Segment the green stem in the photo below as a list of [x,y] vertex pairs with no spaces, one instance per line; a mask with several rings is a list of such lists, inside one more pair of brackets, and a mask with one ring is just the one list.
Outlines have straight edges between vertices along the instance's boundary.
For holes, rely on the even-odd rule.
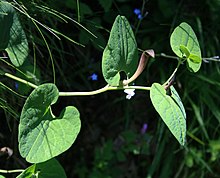
[[77,13],[78,19],[78,23],[80,23],[80,9],[79,0],[77,0]]
[[162,53],[154,55],[157,57],[162,57],[166,58],[175,59],[179,60],[179,57],[175,56],[168,55],[164,53]]
[[59,92],[59,96],[86,96],[99,94],[107,91],[116,90],[132,89],[145,90],[150,90],[150,87],[140,86],[123,86],[113,87],[108,85],[100,89],[92,91],[84,92]]
[[38,86],[32,83],[20,78],[8,73],[4,73],[4,75],[12,79],[25,84],[33,88],[37,88]]
[[25,171],[23,169],[11,170],[1,170],[0,168],[0,173],[19,173]]
[[[122,86],[114,87],[107,85],[106,86],[100,89],[92,91],[84,92],[59,92],[59,96],[85,96],[94,95],[108,91],[113,90],[118,90],[131,89],[146,90],[150,90],[150,87],[140,86]],[[37,88],[38,86],[32,83],[20,78],[8,73],[4,73],[4,75],[12,79],[25,84],[33,88]]]
[[179,67],[182,62],[179,60],[177,66],[169,78],[163,85],[164,86],[168,84],[174,76],[176,73]]

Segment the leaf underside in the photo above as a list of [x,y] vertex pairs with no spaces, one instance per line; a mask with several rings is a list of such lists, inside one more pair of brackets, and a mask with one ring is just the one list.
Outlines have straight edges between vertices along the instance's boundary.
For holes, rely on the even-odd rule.
[[[201,52],[198,40],[197,39],[196,35],[191,27],[186,23],[184,22],[179,25],[179,26],[175,28],[170,38],[170,44],[173,51],[177,56],[181,58],[184,56],[183,49],[187,49],[188,50],[185,54],[187,57],[187,66],[189,70],[193,72],[197,72],[200,68],[202,63]],[[198,56],[191,59],[190,54],[189,56],[188,51],[191,55],[192,56]]]
[[154,107],[161,117],[164,122],[175,137],[181,145],[185,145],[186,135],[186,116],[184,108],[180,98],[174,87],[170,87],[171,92],[171,96],[167,95],[165,90],[163,86],[157,83],[155,83],[151,86],[150,93],[150,97]]

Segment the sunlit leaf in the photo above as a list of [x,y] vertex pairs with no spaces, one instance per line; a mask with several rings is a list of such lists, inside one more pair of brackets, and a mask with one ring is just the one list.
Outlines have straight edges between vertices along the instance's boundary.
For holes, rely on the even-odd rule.
[[200,69],[202,61],[200,48],[199,43],[195,34],[193,30],[187,23],[184,22],[179,25],[179,26],[175,28],[170,38],[170,44],[173,51],[178,57],[183,58],[185,53],[187,58],[192,54],[194,56],[189,59],[187,59],[187,65],[188,69],[193,72],[197,72]]
[[120,83],[120,73],[121,71],[125,72],[125,73],[128,78],[132,76],[136,69],[138,56],[136,40],[135,41],[134,35],[129,23],[125,17],[123,16],[117,16],[113,25],[111,31],[107,46],[106,47],[103,53],[102,62],[102,69],[103,75],[107,83],[111,85],[112,86],[118,86]]
[[[194,54],[190,54],[188,58],[190,60],[194,63],[201,63],[202,60],[201,57],[198,56]],[[189,63],[189,62],[188,61],[188,63]]]
[[17,178],[31,178],[35,177],[40,178],[65,178],[67,177],[64,170],[57,160],[55,159],[51,159],[51,160],[41,163],[35,164],[29,167],[23,172],[19,175],[18,174]]
[[185,111],[179,96],[174,88],[175,87],[171,87],[171,96],[167,95],[165,90],[163,86],[157,83],[155,83],[151,86],[150,93],[150,97],[154,107],[161,117],[164,122],[167,126],[171,132],[179,142],[182,145],[186,144],[185,143],[186,137],[186,116]]
[[180,45],[180,50],[182,53],[184,57],[188,58],[190,54],[190,53],[187,47],[183,45]]
[[80,124],[79,114],[78,110],[74,106],[69,106],[63,109],[59,117],[54,116],[52,112],[51,105],[57,102],[59,92],[57,88],[54,84],[43,84],[34,90],[27,99],[22,110],[20,119],[19,130],[19,149],[21,156],[25,158],[28,162],[35,163],[46,161],[62,153],[68,149],[72,145],[76,138],[80,130],[81,122]]
[[4,50],[7,51],[9,57],[13,65],[18,66],[16,67],[21,66],[27,57],[28,55],[28,43],[24,32],[17,15],[15,11],[11,5],[10,4],[0,0],[0,50]]

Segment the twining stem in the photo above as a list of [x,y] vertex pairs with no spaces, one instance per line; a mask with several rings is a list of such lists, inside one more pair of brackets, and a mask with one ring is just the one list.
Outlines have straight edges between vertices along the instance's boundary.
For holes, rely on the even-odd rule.
[[94,95],[108,91],[115,90],[133,89],[146,90],[150,90],[150,87],[140,86],[119,86],[115,87],[107,85],[106,86],[100,89],[92,91],[86,92],[59,92],[59,96],[85,96]]
[[11,170],[1,170],[0,168],[0,173],[19,173],[25,171],[23,169]]
[[[132,77],[127,80],[125,80],[121,83],[124,85],[120,86],[111,86],[107,85],[104,87],[97,90],[92,91],[76,92],[59,92],[59,96],[86,96],[99,94],[107,91],[116,90],[132,89],[143,90],[150,90],[150,87],[142,86],[128,86],[128,84],[136,79],[143,71],[146,66],[147,63],[150,56],[153,57],[154,57],[154,51],[152,50],[147,50],[143,52],[137,69],[135,73]],[[1,75],[4,75],[12,79],[25,84],[35,89],[39,86],[20,78],[13,75],[5,72],[1,72]],[[169,78],[163,85],[166,88],[172,80],[176,73],[179,67],[182,62],[179,60],[176,68],[173,72]]]
[[175,75],[179,67],[182,62],[179,60],[177,66],[169,78],[163,85],[166,89],[166,85],[170,85],[168,84],[171,82]]
[[[106,86],[100,89],[92,91],[84,92],[59,92],[59,96],[85,96],[94,95],[108,91],[112,90],[116,90],[133,89],[146,90],[150,90],[150,87],[140,86],[119,86],[115,87],[107,85]],[[25,84],[33,88],[37,88],[38,86],[32,83],[20,78],[8,73],[4,73],[4,75],[12,79]]]

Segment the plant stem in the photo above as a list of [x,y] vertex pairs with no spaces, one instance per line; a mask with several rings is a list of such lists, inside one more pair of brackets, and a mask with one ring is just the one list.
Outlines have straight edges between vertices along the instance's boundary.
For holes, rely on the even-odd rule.
[[[113,90],[118,90],[131,89],[146,90],[150,90],[150,87],[140,86],[121,86],[115,87],[107,85],[106,86],[100,89],[92,91],[84,92],[59,92],[59,96],[85,96],[94,95],[108,91]],[[20,78],[8,73],[4,73],[4,75],[12,79],[25,84],[35,89],[35,88],[39,87],[38,86],[32,83]]]
[[20,78],[8,73],[4,73],[4,75],[19,82],[23,83],[33,88],[37,88],[38,86],[32,83]]
[[1,170],[0,168],[0,173],[19,173],[25,171],[23,169],[11,170]]
[[169,78],[163,85],[164,86],[168,84],[169,84],[169,83],[175,75],[181,63],[181,62],[179,59],[177,66]]
[[173,59],[177,59],[178,61],[179,57],[175,56],[167,55],[165,53],[161,53],[159,54],[154,55],[157,57],[161,57]]
[[150,87],[140,86],[121,86],[115,87],[107,85],[107,86],[104,87],[100,89],[92,91],[84,92],[59,92],[59,96],[86,96],[99,94],[107,91],[116,90],[132,89],[145,90],[150,90]]

